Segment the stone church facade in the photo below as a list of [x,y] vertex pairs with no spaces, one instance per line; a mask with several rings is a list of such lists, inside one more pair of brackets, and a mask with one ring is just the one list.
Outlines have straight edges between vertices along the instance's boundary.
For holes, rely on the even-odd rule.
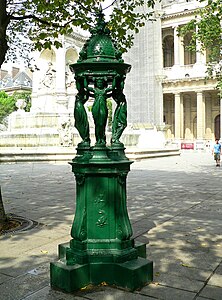
[[[208,61],[208,55],[207,51],[194,53],[187,50],[186,46],[189,44],[191,36],[188,33],[183,39],[178,36],[178,27],[184,25],[194,18],[195,10],[200,4],[198,1],[184,1],[180,0],[175,3],[175,1],[164,1],[162,8],[163,14],[161,20],[163,55],[163,79],[162,83],[163,93],[163,116],[165,124],[168,126],[167,135],[169,139],[173,138],[177,140],[211,140],[215,138],[220,138],[221,134],[221,116],[220,112],[222,108],[220,98],[216,89],[216,82],[212,80],[206,80],[206,64]],[[196,48],[199,49],[200,45],[197,43]]]
[[[189,33],[183,39],[178,36],[178,28],[193,19],[195,15],[195,11],[200,5],[200,1],[190,0],[180,0],[176,1],[168,0],[163,0],[161,4],[157,3],[154,17],[156,21],[148,23],[135,38],[135,45],[126,56],[127,60],[132,64],[132,70],[127,82],[126,94],[127,94],[129,113],[128,118],[130,123],[144,122],[155,126],[160,130],[164,130],[165,136],[167,140],[186,141],[193,141],[198,140],[205,141],[214,139],[215,137],[220,138],[221,134],[221,113],[222,105],[218,92],[215,88],[217,83],[213,80],[206,80],[208,55],[207,51],[202,53],[198,51],[196,53],[188,51],[186,47],[189,43],[191,37]],[[197,50],[200,48],[200,44],[196,44]]]

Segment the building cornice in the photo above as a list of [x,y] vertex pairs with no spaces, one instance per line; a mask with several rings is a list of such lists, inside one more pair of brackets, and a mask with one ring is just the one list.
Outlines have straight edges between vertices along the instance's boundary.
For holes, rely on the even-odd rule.
[[163,88],[163,93],[188,92],[207,91],[216,89],[217,81],[214,79],[208,79],[201,77],[197,77],[193,78],[186,78],[180,79],[166,80],[168,79],[163,80],[162,84]]
[[32,87],[23,85],[21,85],[17,86],[5,87],[0,88],[0,91],[5,91],[6,93],[8,92],[12,92],[16,91],[21,90],[31,91],[32,89]]
[[161,17],[162,20],[173,19],[180,17],[193,15],[197,12],[198,8],[197,9],[185,10],[181,12],[171,13],[169,14],[165,12]]
[[88,38],[87,36],[84,36],[78,33],[74,32],[73,33],[66,36],[76,40],[77,41],[83,43],[85,43]]

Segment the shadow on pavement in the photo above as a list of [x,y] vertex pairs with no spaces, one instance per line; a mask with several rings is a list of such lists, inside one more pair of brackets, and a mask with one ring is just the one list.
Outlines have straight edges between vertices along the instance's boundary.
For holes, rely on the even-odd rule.
[[[133,237],[147,244],[147,258],[154,261],[154,283],[145,287],[141,290],[130,294],[132,299],[137,299],[151,297],[158,299],[192,299],[204,293],[204,297],[212,296],[212,286],[215,293],[221,293],[222,264],[222,236],[221,232],[222,222],[222,170],[216,169],[210,159],[206,163],[195,159],[191,162],[185,159],[159,158],[135,163],[132,170],[128,176],[127,188],[128,202],[128,211],[134,233]],[[2,165],[0,177],[6,212],[15,214],[35,220],[42,225],[24,233],[8,236],[0,236],[1,255],[0,260],[0,285],[8,299],[35,299],[60,299],[62,293],[50,291],[49,285],[49,262],[57,259],[57,245],[70,239],[70,233],[75,207],[75,182],[70,165],[24,164]],[[129,297],[120,290],[113,290],[107,287],[102,287],[92,292],[86,291],[80,295],[76,293],[76,298],[81,297],[89,299],[103,299],[105,291],[114,297],[109,299],[125,299]],[[115,293],[123,296],[114,298]],[[65,299],[73,299],[66,295]],[[16,289],[18,296],[14,296]],[[40,291],[45,295],[42,297]]]

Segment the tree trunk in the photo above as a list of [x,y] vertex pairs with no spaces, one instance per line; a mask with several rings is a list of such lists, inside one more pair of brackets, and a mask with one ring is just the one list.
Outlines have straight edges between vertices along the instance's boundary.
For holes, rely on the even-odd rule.
[[0,69],[5,59],[6,53],[8,49],[7,38],[6,32],[10,21],[10,15],[7,14],[7,1],[5,0],[0,0]]
[[1,190],[1,186],[0,188],[0,226],[4,224],[6,222],[7,218],[6,216],[4,207],[2,197]]
[[3,63],[5,59],[6,53],[8,49],[7,41],[4,39],[0,39],[0,69],[1,67],[1,66]]

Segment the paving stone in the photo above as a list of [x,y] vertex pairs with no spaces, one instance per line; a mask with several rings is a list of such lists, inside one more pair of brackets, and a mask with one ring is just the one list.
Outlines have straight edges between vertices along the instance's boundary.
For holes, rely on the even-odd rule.
[[[213,275],[210,279],[208,283],[210,285],[220,287],[222,288],[222,274],[213,274]],[[222,297],[222,294],[221,295]]]
[[[181,274],[177,275],[176,274],[162,273],[158,272],[160,273],[155,272],[154,281],[162,286],[162,285],[174,288],[187,290],[188,291],[195,292],[199,292],[203,286],[204,284],[204,282],[199,281],[185,277],[181,276]],[[158,277],[157,275],[158,273]]]
[[137,292],[134,292],[134,293],[116,289],[108,287],[106,287],[98,291],[96,290],[91,293],[87,293],[85,296],[88,298],[86,299],[97,300],[140,300],[152,300],[154,299],[148,296],[144,295],[143,295]]
[[[0,267],[1,265],[0,272],[1,272],[6,275],[10,276],[13,278],[15,278],[19,276],[22,276],[32,269],[38,267],[43,264],[45,264],[45,266],[49,266],[49,263],[57,259],[57,254],[55,255],[51,255],[40,252],[38,255],[28,255],[28,254],[17,257],[16,256],[12,257],[10,256],[6,258],[0,258]],[[43,250],[45,250],[44,247]]]
[[140,292],[140,294],[146,295],[151,297],[155,297],[160,300],[188,300],[194,299],[195,293],[189,291],[173,288],[159,285],[151,284],[142,289]]
[[[14,235],[8,236],[4,238],[0,238],[1,248],[1,257],[8,257],[10,253],[10,257],[11,256],[18,256],[22,254],[26,251],[28,251],[40,246],[49,244],[52,240],[50,237],[45,237],[47,238],[42,237],[34,238],[34,237],[30,235],[30,230],[27,236],[27,234],[20,233],[16,235]],[[26,242],[23,241],[26,240]],[[9,251],[10,248],[10,252]]]
[[42,289],[26,297],[21,299],[22,300],[79,300],[88,299],[90,298],[80,297],[73,294],[67,294],[60,291],[57,291],[52,289],[48,286],[47,286]]
[[200,296],[203,297],[216,300],[221,300],[222,298],[222,288],[220,287],[213,286],[209,285],[206,285],[208,286],[204,286],[206,287],[201,291]]
[[215,271],[216,274],[218,274],[222,275],[222,262],[221,262],[217,269]]
[[150,243],[147,249],[147,255],[151,260],[156,261],[159,263],[165,263],[174,262],[178,263],[183,264],[188,267],[196,268],[197,269],[208,270],[213,271],[217,267],[220,262],[220,257],[216,257],[211,255],[211,253],[205,254],[204,254],[200,251],[193,251],[195,250],[190,251],[187,249],[176,248],[172,249],[173,248],[165,249],[159,249],[157,248],[159,247],[153,248]]
[[12,277],[5,274],[0,273],[0,284],[5,283],[3,282],[9,281]]
[[163,274],[167,274],[171,275],[178,276],[189,279],[190,280],[196,280],[201,282],[205,282],[210,276],[212,273],[212,271],[199,269],[190,267],[189,265],[184,264],[181,262],[168,262],[170,263],[154,261],[154,281],[159,281],[159,277]]
[[26,274],[12,279],[12,280],[5,282],[1,285],[1,299],[8,300],[19,300],[33,293],[34,292],[39,290],[49,284],[49,268],[44,266],[38,268],[39,272],[35,274]]

